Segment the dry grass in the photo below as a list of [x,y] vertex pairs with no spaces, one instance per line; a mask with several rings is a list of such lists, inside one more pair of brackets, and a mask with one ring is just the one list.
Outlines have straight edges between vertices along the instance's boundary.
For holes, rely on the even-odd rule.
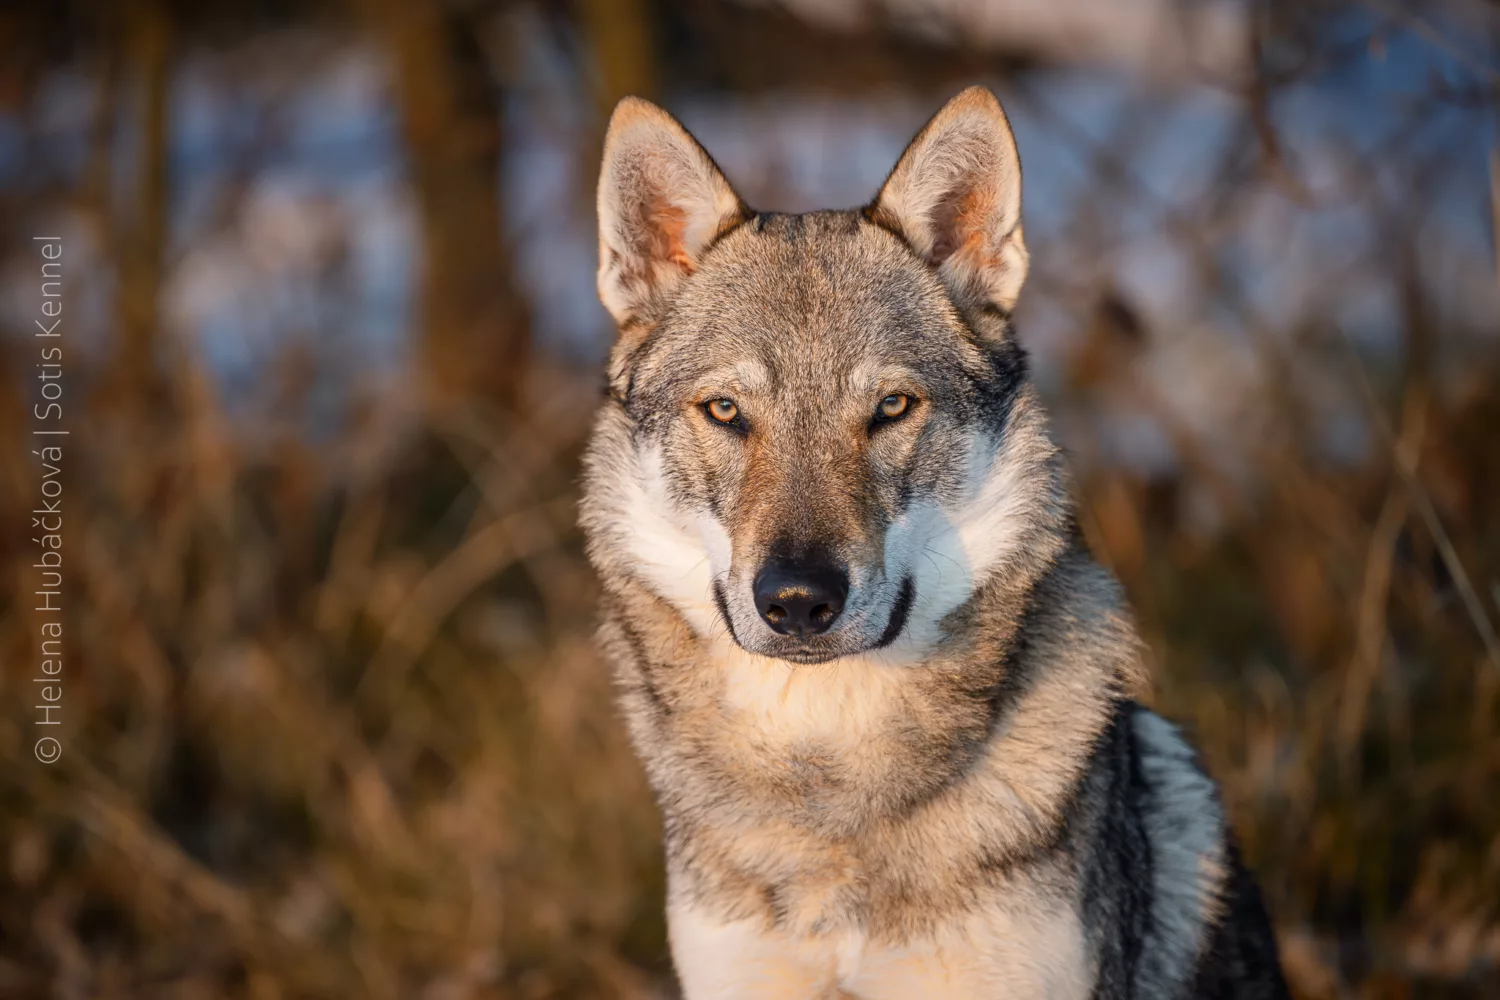
[[[31,760],[24,669],[7,670],[1,787],[5,856],[0,911],[0,994],[21,997],[596,997],[657,995],[665,978],[657,818],[610,706],[607,673],[590,643],[593,585],[572,523],[577,450],[594,400],[593,382],[539,373],[514,411],[416,411],[387,396],[370,398],[339,436],[315,445],[289,425],[228,421],[197,378],[155,415],[97,400],[68,453],[66,756],[51,768]],[[1078,468],[1085,521],[1095,547],[1125,578],[1157,655],[1162,707],[1190,722],[1218,776],[1280,921],[1291,974],[1302,997],[1478,996],[1500,971],[1500,679],[1415,507],[1429,499],[1481,592],[1495,585],[1493,395],[1479,390],[1453,404],[1408,405],[1397,443],[1420,470],[1415,493],[1385,453],[1365,467],[1330,473],[1293,449],[1266,449],[1265,488],[1211,535],[1189,531],[1176,506],[1192,481],[1148,484],[1107,469]],[[12,599],[0,623],[7,663],[31,664],[33,619]],[[21,464],[7,468],[6,517],[18,524],[33,476]],[[31,589],[26,546],[9,549],[12,594]]]
[[[593,586],[573,528],[573,460],[594,393],[554,379],[529,420],[389,412],[389,399],[342,437],[314,450],[295,434],[237,432],[201,394],[182,420],[94,421],[76,433],[68,499],[67,753],[50,769],[30,760],[30,717],[14,712],[3,725],[6,873],[0,989],[17,996],[106,996],[644,996],[662,950],[656,817],[609,705],[608,677],[589,641]],[[12,604],[2,623],[7,661],[31,662],[31,617]],[[11,578],[29,585],[23,563]]]

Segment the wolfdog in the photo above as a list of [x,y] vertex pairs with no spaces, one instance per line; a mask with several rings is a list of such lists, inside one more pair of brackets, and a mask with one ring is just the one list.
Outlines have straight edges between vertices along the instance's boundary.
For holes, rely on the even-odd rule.
[[664,816],[670,950],[686,998],[1286,998],[1273,936],[1255,884],[1240,859],[1215,786],[1178,730],[1135,700],[1146,690],[1140,642],[1115,579],[1089,557],[1074,525],[1063,461],[1051,437],[1010,318],[1029,266],[1021,222],[1021,170],[1012,131],[996,97],[978,86],[955,97],[914,137],[872,203],[860,210],[778,214],[748,209],[703,148],[666,111],[634,97],[620,102],[609,124],[598,193],[601,298],[619,328],[585,465],[581,522],[603,587],[601,641],[616,670],[619,704]]

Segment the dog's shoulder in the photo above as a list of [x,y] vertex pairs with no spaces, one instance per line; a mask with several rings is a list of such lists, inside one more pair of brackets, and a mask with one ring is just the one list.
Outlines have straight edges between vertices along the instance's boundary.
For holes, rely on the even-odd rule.
[[1288,995],[1279,970],[1275,940],[1255,882],[1242,861],[1217,788],[1198,753],[1176,726],[1146,707],[1127,705],[1138,812],[1149,853],[1150,913],[1135,975],[1136,995],[1280,1000]]
[[1134,706],[1129,715],[1141,799],[1139,809],[1150,857],[1151,918],[1138,973],[1138,982],[1158,995],[1170,995],[1191,979],[1212,932],[1223,918],[1223,897],[1230,873],[1227,850],[1228,826],[1216,788],[1195,751],[1176,726],[1149,709]]

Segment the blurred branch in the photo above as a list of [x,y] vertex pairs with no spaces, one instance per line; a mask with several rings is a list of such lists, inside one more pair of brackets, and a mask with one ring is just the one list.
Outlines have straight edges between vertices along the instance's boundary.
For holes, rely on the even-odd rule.
[[[161,375],[156,369],[159,308],[167,233],[169,88],[173,30],[169,12],[159,0],[123,6],[126,75],[124,80],[126,96],[137,86],[141,108],[140,155],[131,173],[135,194],[120,210],[122,217],[115,246],[120,276],[118,311],[120,331],[114,376],[118,386],[142,400],[160,400]],[[105,88],[99,100],[109,102],[115,96]]]
[[1497,287],[1500,287],[1500,149],[1492,148],[1489,155],[1489,172],[1490,192],[1489,190],[1492,228],[1491,232],[1492,246],[1495,257]]
[[1257,68],[1248,82],[1246,96],[1249,114],[1263,154],[1262,158],[1273,179],[1289,198],[1304,208],[1314,207],[1313,195],[1291,168],[1271,116],[1271,95],[1273,84],[1271,74],[1258,71],[1264,64],[1263,48],[1265,27],[1259,18],[1252,18],[1250,37],[1252,66]]
[[[1346,676],[1346,684],[1340,695],[1339,746],[1346,774],[1354,777],[1359,760],[1358,752],[1366,725],[1369,699],[1379,672],[1387,638],[1386,612],[1398,539],[1409,511],[1409,503],[1403,491],[1398,488],[1388,494],[1369,539],[1358,609],[1354,649]],[[1397,445],[1398,452],[1407,456],[1418,453],[1424,428],[1420,404],[1407,406],[1410,417]]]
[[395,100],[402,120],[421,219],[424,252],[420,337],[423,381],[430,401],[482,396],[504,400],[515,391],[529,352],[529,321],[523,299],[513,285],[510,253],[505,241],[499,186],[502,143],[500,95],[479,40],[480,13],[462,4],[444,2],[412,3],[401,0],[357,0],[358,8],[374,38],[391,59]]
[[858,97],[868,96],[872,88],[890,87],[893,67],[900,67],[900,82],[918,90],[950,90],[1031,64],[1032,57],[1015,52],[997,52],[967,45],[933,42],[891,23],[880,2],[862,4],[866,15],[848,30],[835,30],[798,18],[779,4],[727,2],[723,0],[658,0],[666,26],[662,69],[666,88],[699,91],[725,89],[751,93],[806,89]]
[[607,113],[620,98],[630,95],[651,97],[656,91],[656,70],[654,48],[650,31],[652,19],[648,0],[582,0],[581,16],[588,35],[596,69],[599,106]]
[[1484,607],[1431,500],[1416,473],[1413,459],[1405,453],[1384,416],[1357,351],[1341,324],[1338,328],[1347,349],[1359,384],[1368,404],[1369,412],[1394,459],[1395,465],[1428,529],[1443,561],[1460,594],[1466,610],[1494,668],[1500,672],[1500,641]]
[[570,495],[524,509],[488,523],[441,560],[422,579],[404,601],[399,615],[389,624],[381,644],[360,681],[356,694],[376,692],[389,698],[399,687],[411,665],[415,664],[448,616],[480,586],[497,575],[507,566],[526,555],[556,545],[561,532],[573,519],[576,500]]
[[1371,8],[1407,29],[1446,55],[1454,61],[1494,86],[1500,86],[1500,71],[1458,46],[1439,31],[1427,20],[1403,8],[1390,0],[1362,0]]

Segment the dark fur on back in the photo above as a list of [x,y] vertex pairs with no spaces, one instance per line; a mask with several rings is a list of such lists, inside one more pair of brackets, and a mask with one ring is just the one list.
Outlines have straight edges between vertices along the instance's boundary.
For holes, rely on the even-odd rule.
[[[1140,749],[1132,733],[1131,721],[1145,708],[1124,700],[1097,748],[1098,767],[1093,780],[1106,787],[1097,797],[1080,797],[1089,804],[1070,820],[1069,843],[1080,853],[1082,906],[1096,932],[1095,946],[1099,964],[1093,1000],[1135,1000],[1153,995],[1138,988],[1142,946],[1152,930],[1152,898],[1153,852],[1144,821],[1154,794],[1142,771]],[[1219,889],[1221,916],[1208,931],[1192,977],[1191,996],[1200,1000],[1285,1000],[1289,995],[1281,974],[1273,934],[1255,882],[1243,863],[1232,835],[1227,833],[1226,877]]]

